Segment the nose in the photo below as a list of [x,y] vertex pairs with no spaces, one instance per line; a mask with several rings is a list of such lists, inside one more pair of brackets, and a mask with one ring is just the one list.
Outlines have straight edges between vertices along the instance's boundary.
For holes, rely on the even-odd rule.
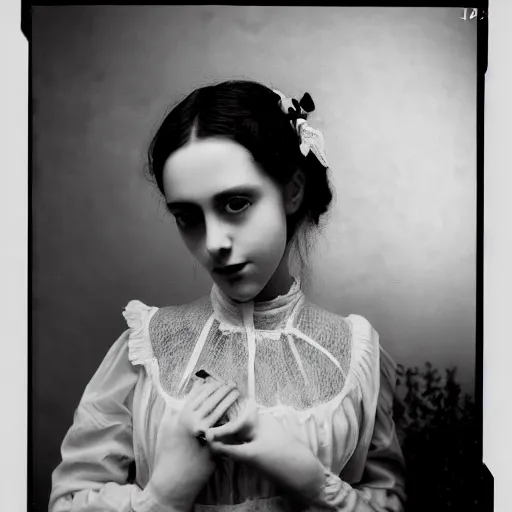
[[227,225],[218,219],[214,218],[206,219],[206,249],[207,251],[213,259],[218,260],[226,257],[232,248],[232,238]]

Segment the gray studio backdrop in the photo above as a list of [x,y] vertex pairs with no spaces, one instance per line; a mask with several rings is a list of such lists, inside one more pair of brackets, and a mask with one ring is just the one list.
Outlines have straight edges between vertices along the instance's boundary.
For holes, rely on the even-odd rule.
[[60,459],[59,446],[84,388],[110,346],[126,327],[120,311],[131,298],[156,306],[189,301],[209,291],[210,279],[192,263],[154,190],[142,177],[146,147],[166,108],[200,85],[227,78],[252,78],[299,97],[308,90],[318,106],[310,121],[323,131],[337,197],[331,218],[313,253],[309,289],[311,298],[325,308],[344,315],[355,313],[367,316],[379,332],[383,344],[398,362],[409,366],[429,360],[440,367],[458,365],[460,381],[468,392],[473,390],[475,354],[476,89],[476,22],[460,20],[460,9],[188,6],[133,7],[35,7],[33,18],[33,165],[32,174],[33,196],[33,425],[35,510],[46,511],[51,472]]

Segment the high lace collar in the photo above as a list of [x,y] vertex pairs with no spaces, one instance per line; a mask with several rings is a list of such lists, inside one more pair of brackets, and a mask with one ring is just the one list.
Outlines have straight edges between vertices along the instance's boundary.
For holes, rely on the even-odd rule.
[[224,328],[247,328],[249,319],[251,319],[256,330],[277,330],[284,329],[293,312],[300,302],[304,300],[304,296],[299,279],[293,278],[293,282],[289,290],[286,294],[277,296],[273,299],[266,301],[250,301],[243,303],[238,303],[229,298],[215,283],[213,286],[210,295],[215,317]]

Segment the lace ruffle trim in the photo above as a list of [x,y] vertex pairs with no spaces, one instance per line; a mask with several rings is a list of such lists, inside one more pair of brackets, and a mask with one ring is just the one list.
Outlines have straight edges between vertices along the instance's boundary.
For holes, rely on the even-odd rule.
[[148,306],[137,300],[131,300],[123,311],[123,315],[130,329],[128,344],[129,352],[129,359],[133,365],[144,365],[153,360],[154,356],[149,336],[148,326],[151,318],[158,308]]

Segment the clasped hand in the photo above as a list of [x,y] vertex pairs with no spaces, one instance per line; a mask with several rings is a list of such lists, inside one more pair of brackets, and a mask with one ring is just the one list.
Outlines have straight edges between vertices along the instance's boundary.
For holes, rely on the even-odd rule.
[[[270,414],[259,414],[256,404],[250,400],[246,401],[238,416],[221,426],[215,426],[241,395],[233,383],[226,383],[209,377],[203,381],[196,381],[180,413],[165,412],[158,433],[155,468],[147,489],[165,507],[181,512],[189,511],[199,493],[215,469],[215,456],[222,456],[252,465],[274,481],[299,501],[309,502],[317,496],[324,481],[324,468],[308,447],[287,430]],[[202,431],[206,433],[207,444],[203,445],[194,437]]]
[[215,469],[215,462],[211,450],[205,445],[201,445],[195,437],[200,433],[215,425],[239,397],[239,393],[234,384],[222,382],[209,378],[195,382],[180,412],[175,412],[166,407],[158,432],[155,453],[156,459],[153,473],[146,490],[165,508],[181,512],[190,511],[197,496]]
[[314,500],[320,493],[325,480],[325,470],[321,463],[311,451],[309,447],[288,431],[268,412],[259,415],[256,404],[252,401],[248,400],[238,417],[219,427],[212,427],[206,431],[206,438],[213,453],[224,456],[253,465],[273,480],[300,502],[307,504]]

